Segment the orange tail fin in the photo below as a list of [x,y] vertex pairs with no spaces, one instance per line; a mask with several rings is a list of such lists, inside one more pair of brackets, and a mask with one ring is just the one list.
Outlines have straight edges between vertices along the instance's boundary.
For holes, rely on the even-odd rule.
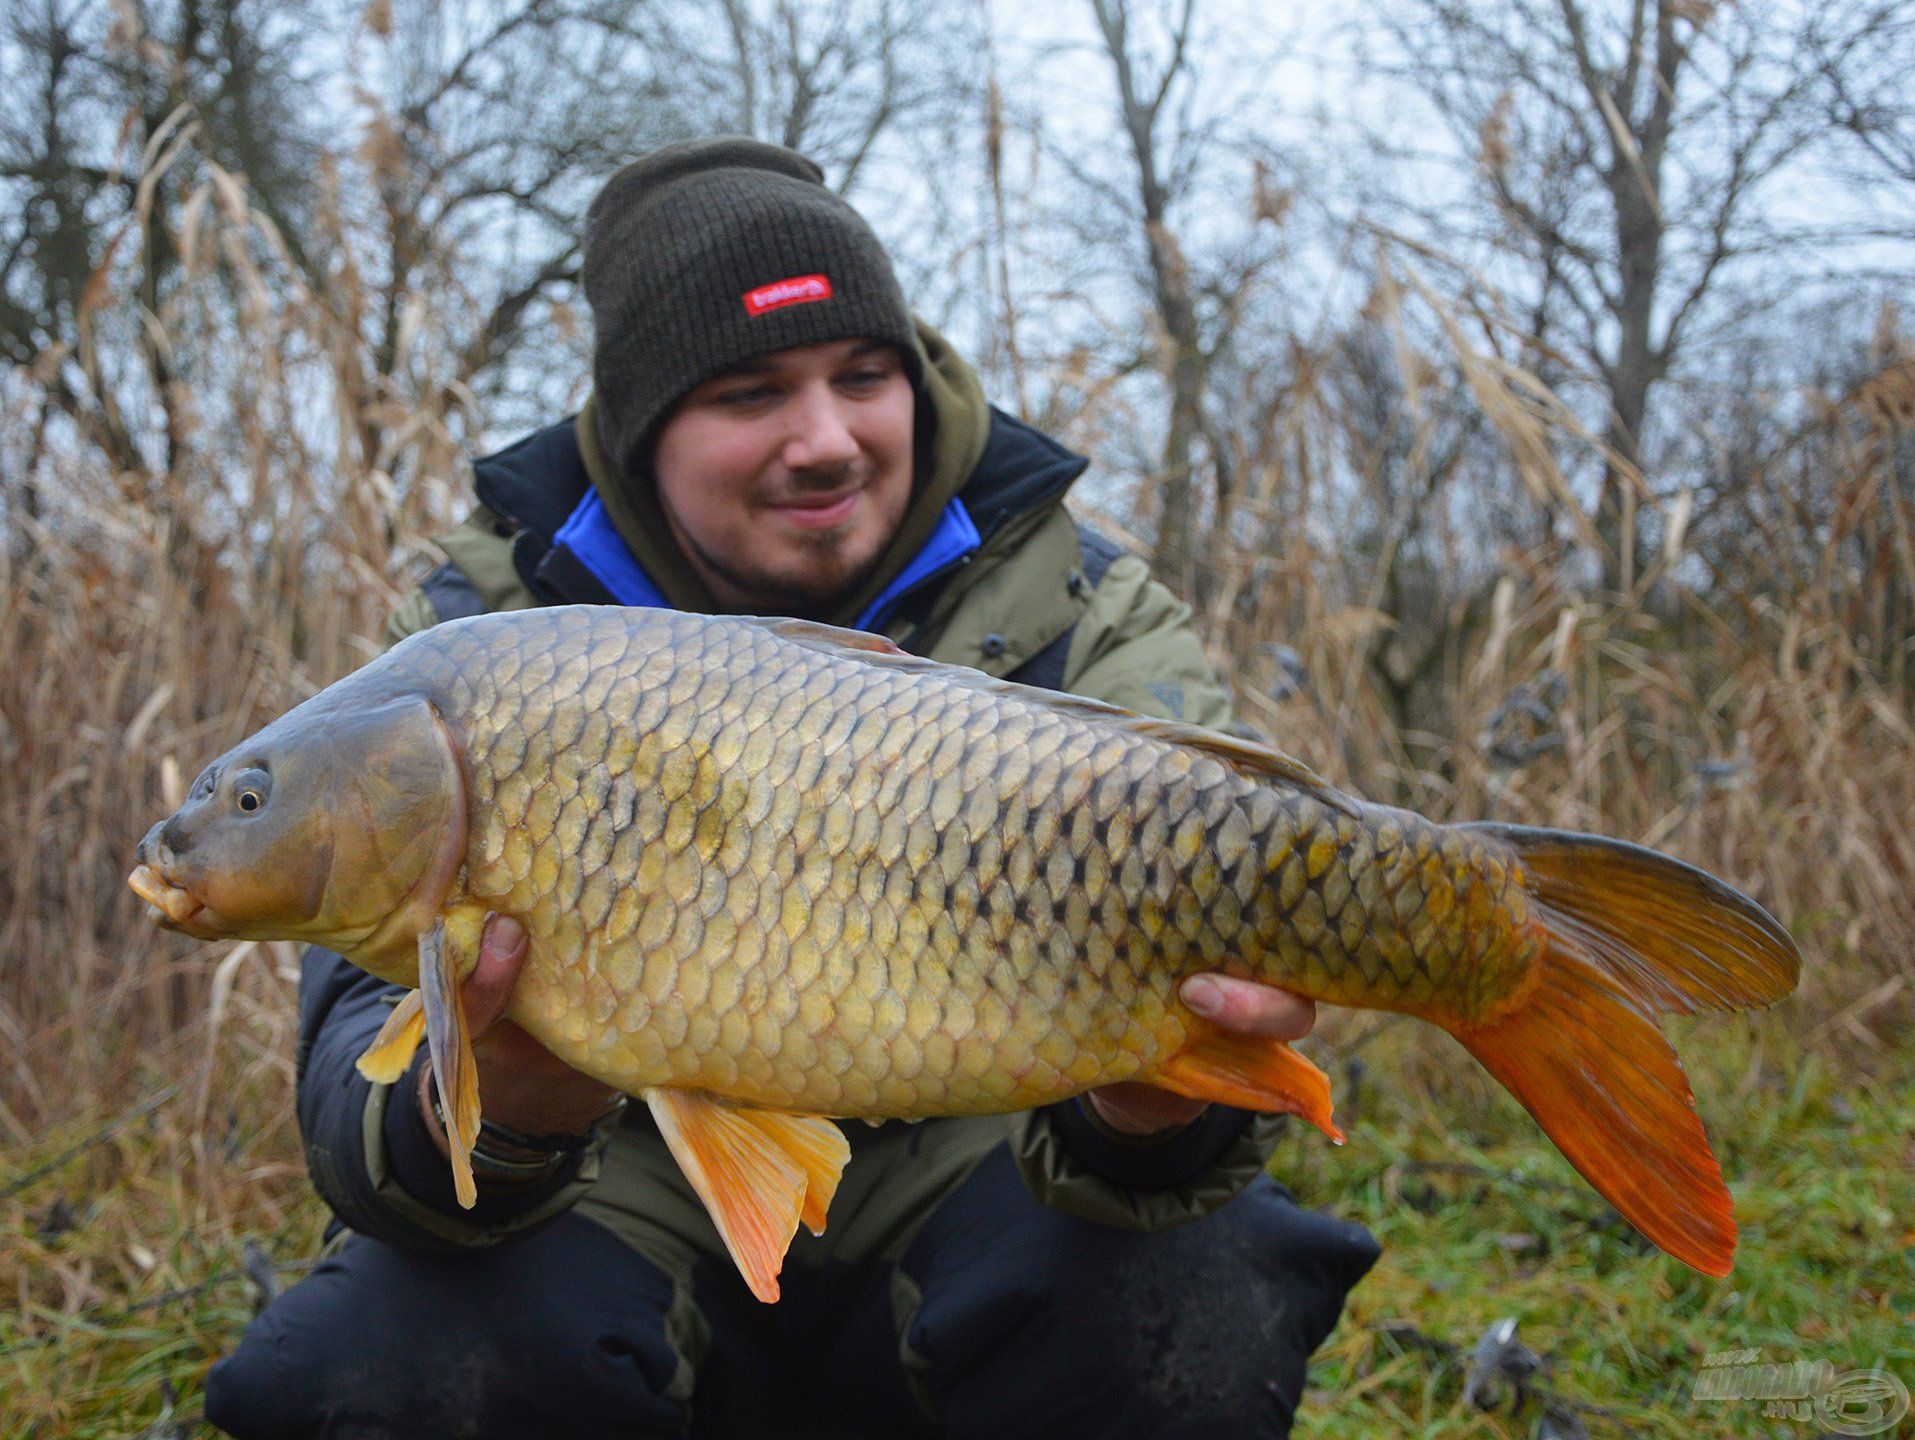
[[1533,983],[1513,1009],[1487,1023],[1451,1032],[1516,1096],[1580,1173],[1652,1242],[1701,1272],[1719,1276],[1730,1272],[1737,1237],[1729,1197],[1677,1056],[1654,1022],[1658,1014],[1751,1008],[1772,1003],[1795,988],[1801,957],[1788,933],[1754,901],[1695,868],[1640,847],[1571,833],[1500,825],[1467,826],[1514,847],[1546,939]]

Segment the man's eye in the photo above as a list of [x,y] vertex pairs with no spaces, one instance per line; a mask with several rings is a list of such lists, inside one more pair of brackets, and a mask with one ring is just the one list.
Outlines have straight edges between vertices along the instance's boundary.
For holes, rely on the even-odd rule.
[[889,378],[891,372],[882,368],[873,368],[853,372],[845,377],[844,383],[855,388],[870,389],[884,384]]
[[768,387],[754,386],[723,392],[716,397],[719,404],[739,408],[746,408],[766,402],[772,397],[772,392]]

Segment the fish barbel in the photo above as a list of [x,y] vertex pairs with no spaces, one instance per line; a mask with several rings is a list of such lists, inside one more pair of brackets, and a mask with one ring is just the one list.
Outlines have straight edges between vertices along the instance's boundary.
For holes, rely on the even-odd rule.
[[812,624],[615,607],[562,607],[462,619],[422,632],[288,713],[208,767],[181,810],[147,835],[130,882],[171,927],[196,935],[303,940],[331,946],[374,975],[413,988],[359,1065],[373,1079],[396,1080],[424,1038],[441,1087],[459,1196],[469,1205],[480,1097],[458,992],[489,914],[517,916],[531,940],[507,1013],[566,1063],[645,1100],[754,1292],[768,1300],[797,1223],[819,1230],[849,1148],[831,1118],[1014,1112],[1117,1081],[1142,1080],[1193,1098],[1302,1115],[1337,1139],[1325,1076],[1285,1043],[1219,1030],[1179,1003],[1180,981],[1216,969],[1331,1003],[1414,1014],[1452,1033],[1525,1105],[1578,1170],[1651,1240],[1702,1272],[1727,1274],[1736,1240],[1729,1198],[1659,1014],[1763,1006],[1794,987],[1800,959],[1787,933],[1757,904],[1698,870],[1644,849],[1595,837],[1498,825],[1444,825],[1339,793],[1299,763],[1263,746],[909,656],[879,637]]

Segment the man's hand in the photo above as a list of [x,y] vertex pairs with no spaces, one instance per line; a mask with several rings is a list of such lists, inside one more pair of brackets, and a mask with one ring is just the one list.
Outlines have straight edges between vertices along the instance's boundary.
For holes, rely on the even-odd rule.
[[[461,987],[461,1000],[473,1047],[485,1117],[529,1135],[583,1134],[610,1109],[619,1093],[559,1060],[514,1022],[500,1017],[526,957],[528,936],[522,924],[511,917],[493,916],[483,931],[478,963]],[[431,1119],[426,1068],[421,1068],[418,1096],[433,1138],[443,1150],[446,1143],[441,1127]]]
[[[1313,1000],[1270,986],[1210,972],[1187,979],[1179,990],[1183,1002],[1192,1010],[1224,1029],[1287,1041],[1304,1038],[1314,1025],[1317,1010]],[[1144,1138],[1192,1122],[1205,1110],[1206,1104],[1142,1082],[1124,1082],[1087,1091],[1083,1098],[1095,1116],[1114,1130]]]

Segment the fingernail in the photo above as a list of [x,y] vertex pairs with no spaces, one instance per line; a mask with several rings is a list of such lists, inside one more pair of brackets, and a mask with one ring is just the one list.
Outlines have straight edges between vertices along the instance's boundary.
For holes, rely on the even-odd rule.
[[1211,1018],[1218,1016],[1222,1012],[1224,1002],[1221,988],[1213,981],[1203,978],[1196,978],[1186,982],[1182,989],[1182,998],[1187,1006],[1200,1015]]

